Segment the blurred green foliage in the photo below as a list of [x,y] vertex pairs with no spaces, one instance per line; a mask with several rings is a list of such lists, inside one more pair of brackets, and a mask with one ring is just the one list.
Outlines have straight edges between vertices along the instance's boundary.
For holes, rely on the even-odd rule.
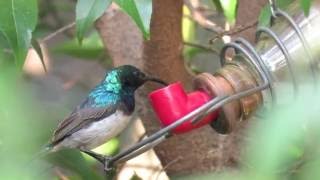
[[[182,33],[184,42],[193,42],[196,40],[195,37],[195,30],[196,25],[194,21],[187,17],[192,15],[189,9],[185,6],[183,8],[183,13],[184,15],[182,19]],[[191,55],[191,53],[195,50],[200,48],[188,47],[187,45],[183,50],[183,54],[186,59],[188,59],[192,58]]]
[[[37,146],[39,146],[40,134],[44,132],[38,127],[43,126],[40,121],[35,121],[38,117],[39,113],[31,113],[37,111],[33,107],[29,105],[25,96],[21,96],[22,92],[24,92],[19,85],[19,81],[16,77],[13,69],[6,69],[6,72],[2,71],[0,77],[0,120],[1,118],[0,125],[0,167],[1,171],[0,175],[0,179],[42,179],[48,175],[41,173],[41,168],[37,162],[32,169],[30,166],[34,153],[38,151]],[[34,133],[36,129],[38,133]]]
[[[55,179],[58,175],[57,170],[61,171],[70,179],[105,179],[104,175],[94,159],[76,150],[66,150],[48,155],[43,157],[38,154],[42,147],[49,139],[52,129],[56,126],[57,114],[64,114],[56,111],[54,116],[48,115],[48,110],[32,98],[32,92],[28,87],[28,83],[14,66],[22,67],[32,37],[32,33],[36,25],[38,9],[36,0],[0,0],[0,47],[7,51],[0,51],[0,179],[7,179],[12,180],[19,179]],[[173,179],[253,179],[257,180],[288,179],[320,179],[320,173],[318,169],[320,164],[319,147],[320,125],[318,121],[320,117],[319,110],[319,96],[307,96],[312,93],[305,92],[304,96],[296,103],[286,107],[282,107],[270,112],[265,112],[266,118],[257,121],[250,133],[247,144],[243,145],[246,149],[243,156],[243,166],[236,171],[214,174],[197,175],[185,177],[173,177]],[[91,1],[79,0],[76,7],[77,35],[79,40],[83,40],[81,46],[75,39],[58,45],[54,48],[54,52],[62,53],[81,58],[99,58],[104,50],[101,40],[97,33],[91,33],[88,37],[84,37],[97,18],[102,15],[105,9],[112,1],[102,0]],[[118,5],[129,15],[141,30],[145,38],[149,38],[149,29],[152,10],[152,0],[114,0]],[[223,11],[226,19],[233,24],[236,17],[237,0],[213,0],[218,10]],[[183,22],[183,33],[185,41],[196,41],[195,34],[195,23],[185,16]],[[116,153],[119,147],[119,139],[113,139],[94,151],[108,155]],[[261,12],[259,20],[259,25],[269,25],[271,13],[270,9],[267,5]],[[185,48],[185,58],[191,58],[204,50],[200,48]],[[300,5],[307,16],[312,0],[300,0]],[[277,0],[277,5],[281,8],[286,7],[293,0]],[[184,9],[185,15],[190,16],[190,12]],[[109,179],[112,179],[113,174],[109,174]],[[62,5],[58,7],[69,9]]]
[[217,174],[196,175],[183,177],[176,177],[173,179],[222,179],[226,180],[237,179],[267,180],[294,179],[298,180],[311,179],[320,179],[320,172],[318,171],[320,160],[320,154],[319,150],[320,146],[320,96],[312,92],[304,92],[296,102],[284,107],[282,106],[275,107],[272,111],[263,111],[264,118],[258,120],[252,125],[251,130],[247,138],[247,142],[241,147],[244,147],[244,152],[239,170],[229,171]]
[[310,8],[313,0],[300,0],[300,5],[303,10],[305,15],[308,16],[309,14]]
[[80,45],[76,39],[71,40],[67,40],[57,45],[53,48],[53,52],[66,54],[74,57],[90,59],[95,59],[100,58],[104,55],[105,51],[103,44],[100,37],[97,32],[93,31],[89,36],[84,38],[82,44]]
[[[259,26],[268,26],[270,25],[271,15],[271,10],[269,4],[268,4],[264,6],[264,7],[261,11],[259,17]],[[300,6],[300,7],[304,12],[305,15],[308,16],[309,12],[312,2],[312,0],[299,0]],[[281,9],[285,9],[295,0],[277,0],[276,2],[275,0],[277,7],[279,7]]]
[[37,23],[38,11],[37,0],[2,0],[0,3],[0,31],[5,37],[14,53],[15,60],[17,67],[22,68],[30,43],[32,37],[32,33]]
[[236,24],[235,23],[237,12],[238,0],[212,0],[213,3],[218,11],[223,12],[224,15],[227,21],[232,25]]
[[236,24],[235,23],[237,11],[237,5],[238,1],[236,0],[220,0],[220,3],[227,21],[232,25]]
[[[41,153],[43,145],[47,143],[51,135],[52,130],[56,125],[57,116],[50,116],[50,112],[57,110],[46,109],[46,106],[42,106],[33,98],[33,94],[26,81],[16,69],[8,66],[5,70],[0,73],[0,153],[0,179],[6,179],[15,180],[28,179],[33,180],[37,179],[42,180],[60,176],[57,172],[61,171],[63,175],[67,176],[71,179],[106,179],[101,168],[97,168],[100,164],[76,150],[65,150],[58,152],[46,154]],[[107,155],[112,155],[118,151],[119,143],[117,139],[113,139],[95,150],[96,152],[103,153]],[[112,179],[113,173],[110,173],[108,179]]]

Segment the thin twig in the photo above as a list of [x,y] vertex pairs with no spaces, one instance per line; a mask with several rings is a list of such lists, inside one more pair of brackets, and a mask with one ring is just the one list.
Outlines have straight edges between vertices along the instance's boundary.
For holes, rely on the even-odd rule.
[[61,28],[52,33],[41,39],[40,43],[44,43],[44,42],[48,41],[53,38],[57,35],[64,32],[65,31],[69,29],[74,27],[75,26],[75,22],[73,22],[69,24],[65,26],[64,26]]
[[210,38],[209,42],[212,43],[216,40],[223,37],[224,36],[228,35],[229,36],[234,35],[251,28],[257,25],[258,23],[258,21],[256,20],[252,21],[254,22],[250,22],[244,25],[241,25],[237,26],[231,30],[230,31],[226,31],[219,33],[211,39]]
[[69,178],[62,173],[58,168],[54,168],[54,171],[56,175],[57,175],[60,180],[69,180]]
[[184,3],[189,9],[190,10],[192,19],[197,23],[204,28],[208,30],[216,33],[220,33],[224,32],[224,30],[223,28],[219,26],[215,23],[207,18],[205,16],[201,10],[199,10],[198,5],[194,6],[189,0],[185,0]]
[[184,43],[183,41],[184,45],[197,48],[206,50],[207,51],[213,52],[214,53],[219,54],[219,51],[211,47],[200,44],[192,43],[193,42],[188,42],[184,41]]
[[173,164],[178,162],[178,161],[182,159],[181,155],[180,157],[179,155],[178,157],[174,159],[167,164],[165,164],[167,165],[163,167],[158,173],[155,179],[158,180],[159,178],[161,173],[167,169],[167,168]]
[[64,32],[69,29],[75,26],[75,22],[73,22],[69,24],[65,26],[64,26],[61,28],[52,33],[51,33],[40,40],[33,41],[33,47],[37,52],[39,56],[45,72],[47,73],[47,69],[44,62],[42,53],[42,49],[41,44],[42,44],[48,41],[53,38],[59,34]]

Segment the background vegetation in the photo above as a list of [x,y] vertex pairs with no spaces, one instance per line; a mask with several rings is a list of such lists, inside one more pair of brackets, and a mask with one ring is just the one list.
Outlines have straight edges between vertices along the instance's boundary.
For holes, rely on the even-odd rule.
[[[58,122],[77,104],[102,76],[105,70],[116,64],[115,57],[109,50],[112,42],[105,42],[104,36],[97,21],[106,15],[106,9],[118,7],[130,17],[130,21],[140,30],[143,40],[151,44],[161,38],[152,24],[158,25],[156,14],[159,9],[167,9],[169,14],[174,10],[169,6],[161,5],[160,1],[142,0],[85,0],[58,2],[47,0],[0,0],[0,152],[0,179],[105,179],[101,166],[92,159],[80,153],[76,150],[67,150],[51,154],[39,159],[38,154],[42,146],[47,142]],[[168,171],[172,179],[258,179],[318,179],[320,175],[318,169],[320,161],[319,156],[319,98],[314,96],[309,97],[307,91],[301,100],[284,108],[275,109],[271,112],[262,111],[262,117],[251,125],[245,139],[241,144],[243,151],[235,168],[228,163],[225,171],[217,173],[206,170],[207,174],[199,176],[194,163],[195,175],[181,175],[178,168],[174,171]],[[237,22],[237,7],[243,2],[235,0],[220,0],[207,1],[203,0],[197,7],[189,1],[180,4],[183,9],[180,20],[183,39],[184,48],[183,52],[184,62],[178,65],[184,68],[184,63],[188,71],[194,74],[205,71],[214,72],[217,68],[217,53],[224,43],[222,37],[229,36],[236,36],[243,31],[257,24],[257,20],[244,24],[239,28]],[[116,138],[95,150],[98,152],[111,155],[119,151],[121,140]],[[268,25],[270,18],[270,7],[266,5],[262,8],[258,21],[259,25]],[[306,16],[312,4],[312,0],[298,0]],[[287,7],[293,0],[278,0],[278,7]],[[116,171],[107,175],[109,179],[115,178]],[[218,25],[214,25],[200,19],[207,18]],[[192,158],[187,154],[181,154],[187,159],[192,162]],[[183,82],[189,82],[187,76],[173,80],[187,79]],[[224,24],[230,26],[231,30],[223,29]],[[187,160],[176,162],[182,164],[187,164]],[[158,53],[166,55],[166,49]],[[116,27],[111,31],[119,31]],[[139,179],[138,175],[131,178]],[[153,66],[145,65],[147,69]],[[127,29],[129,33],[134,29]],[[168,48],[174,49],[175,45]],[[174,30],[168,32],[174,34]],[[207,166],[204,162],[201,166]],[[145,56],[150,57],[147,52]]]

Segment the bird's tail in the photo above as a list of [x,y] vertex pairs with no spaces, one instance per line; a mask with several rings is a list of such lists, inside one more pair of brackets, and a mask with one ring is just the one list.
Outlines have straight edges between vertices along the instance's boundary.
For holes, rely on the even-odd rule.
[[41,149],[32,156],[29,162],[31,162],[29,163],[36,161],[34,160],[38,160],[42,158],[48,154],[52,151],[53,147],[51,144],[47,144],[43,146],[42,145]]
[[45,156],[52,152],[52,147],[49,143],[49,145],[45,145],[40,148],[40,150],[32,155],[31,156],[23,165],[23,168],[25,168],[25,170],[29,170],[29,168],[33,168],[37,167],[37,171],[38,170],[34,175],[35,176],[40,175],[37,173],[42,173],[45,171],[47,171],[53,167],[52,165],[45,160]]

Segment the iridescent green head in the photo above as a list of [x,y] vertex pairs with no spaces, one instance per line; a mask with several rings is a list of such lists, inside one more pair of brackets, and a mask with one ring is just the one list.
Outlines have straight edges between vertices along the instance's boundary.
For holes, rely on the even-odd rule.
[[107,72],[103,83],[105,87],[108,91],[118,92],[127,90],[134,91],[146,82],[149,81],[153,81],[161,84],[166,85],[166,83],[159,79],[148,76],[137,68],[133,66],[129,65],[124,65],[115,68]]

